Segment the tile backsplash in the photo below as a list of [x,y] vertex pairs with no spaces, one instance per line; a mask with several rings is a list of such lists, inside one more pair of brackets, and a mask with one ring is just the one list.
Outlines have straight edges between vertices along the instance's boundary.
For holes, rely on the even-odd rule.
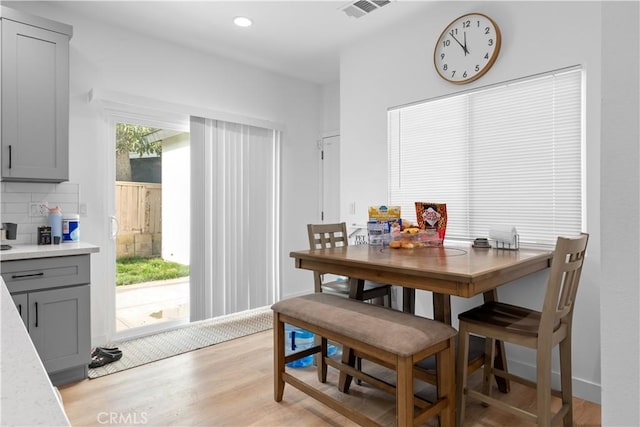
[[30,216],[30,204],[47,202],[49,208],[58,206],[64,214],[78,213],[80,205],[80,189],[78,184],[68,182],[56,184],[52,183],[32,183],[0,182],[0,214],[1,222],[8,222],[17,223],[17,239],[8,243],[37,244],[37,226],[48,225],[48,216]]

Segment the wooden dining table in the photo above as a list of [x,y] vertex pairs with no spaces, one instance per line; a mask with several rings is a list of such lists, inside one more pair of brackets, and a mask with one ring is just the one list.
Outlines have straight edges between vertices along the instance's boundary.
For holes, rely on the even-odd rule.
[[[415,289],[433,292],[433,305],[434,319],[451,324],[451,311],[450,296],[469,298],[482,293],[485,301],[497,301],[497,287],[550,267],[553,251],[532,249],[507,250],[491,248],[474,248],[470,244],[408,249],[394,249],[387,246],[357,245],[320,249],[294,251],[290,253],[298,268],[350,277],[350,297],[358,298],[363,289],[365,280],[403,286],[403,311],[414,313]],[[495,364],[506,371],[506,361],[503,344],[498,342]],[[500,391],[507,392],[509,388],[508,381],[496,377]],[[484,362],[476,360],[480,367]]]

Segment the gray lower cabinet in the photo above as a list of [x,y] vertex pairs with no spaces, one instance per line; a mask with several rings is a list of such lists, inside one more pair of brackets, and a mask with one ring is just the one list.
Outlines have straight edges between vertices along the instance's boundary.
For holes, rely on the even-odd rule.
[[25,293],[21,294],[11,294],[12,298],[25,325],[28,329],[28,294]]
[[1,262],[2,276],[25,324],[35,347],[54,385],[58,385],[86,378],[89,364],[91,347],[90,314],[89,255],[61,257]]

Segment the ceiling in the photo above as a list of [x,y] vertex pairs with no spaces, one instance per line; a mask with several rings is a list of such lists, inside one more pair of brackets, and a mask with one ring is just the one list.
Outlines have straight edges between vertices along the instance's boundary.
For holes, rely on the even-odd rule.
[[[341,48],[351,42],[382,31],[387,27],[433,6],[435,2],[425,1],[393,0],[387,5],[359,18],[348,17],[341,9],[354,2],[325,0],[317,1],[241,1],[50,1],[47,6],[57,8],[66,13],[73,12],[97,21],[142,33],[154,38],[175,43],[204,52],[222,56],[258,67],[319,84],[337,81],[339,77],[339,53]],[[238,28],[232,22],[233,18],[240,15],[250,17],[255,24],[248,28]]]

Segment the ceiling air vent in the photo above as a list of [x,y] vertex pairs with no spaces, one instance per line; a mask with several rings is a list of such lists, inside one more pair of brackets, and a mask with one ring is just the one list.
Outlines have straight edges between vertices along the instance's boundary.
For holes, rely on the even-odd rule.
[[390,0],[357,0],[356,2],[350,3],[340,9],[345,13],[350,17],[359,18],[370,13],[375,10],[384,6],[390,3]]

